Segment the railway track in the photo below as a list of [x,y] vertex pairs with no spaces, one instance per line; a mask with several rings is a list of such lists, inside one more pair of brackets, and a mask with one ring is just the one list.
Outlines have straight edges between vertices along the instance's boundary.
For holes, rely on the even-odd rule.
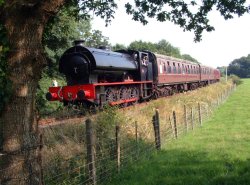
[[71,116],[73,117],[63,118],[65,119],[59,118],[61,119],[53,118],[44,118],[39,120],[38,122],[39,128],[44,128],[48,127],[53,126],[64,124],[71,124],[82,123],[84,122],[86,117],[82,116]]
[[[66,115],[68,116],[64,118],[43,118],[38,121],[39,126],[40,128],[44,128],[52,126],[56,126],[62,124],[71,124],[82,123],[86,120],[86,116],[82,115],[74,115],[70,116]],[[120,108],[120,110],[128,110],[134,107],[134,106],[141,107],[147,106],[151,101],[149,102],[143,102],[133,105],[128,106],[123,108]],[[173,96],[166,96],[168,97],[163,97],[157,99],[166,98],[170,98]],[[176,94],[175,96],[180,95],[183,93],[178,93],[180,94]]]

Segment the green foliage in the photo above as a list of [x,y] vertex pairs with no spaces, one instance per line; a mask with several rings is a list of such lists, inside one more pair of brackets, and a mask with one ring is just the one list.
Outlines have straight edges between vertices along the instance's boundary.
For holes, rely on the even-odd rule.
[[244,14],[249,12],[249,5],[246,4],[245,0],[241,1],[217,1],[213,0],[198,2],[195,0],[189,1],[187,2],[182,0],[168,1],[163,1],[161,0],[157,1],[153,1],[143,0],[139,1],[135,0],[135,4],[133,6],[130,2],[125,5],[127,13],[132,15],[134,20],[142,22],[144,24],[148,24],[147,17],[151,18],[155,18],[159,21],[163,22],[166,21],[170,21],[180,26],[185,31],[194,31],[195,37],[194,41],[200,41],[203,31],[207,31],[209,32],[214,30],[214,27],[210,23],[208,17],[208,13],[213,10],[214,5],[216,8],[226,20],[228,19],[232,19],[234,15],[240,16]]
[[161,54],[163,54],[179,58],[181,58],[181,56],[179,48],[173,46],[168,42],[166,40],[163,40],[159,41],[156,45],[157,52],[159,52]]
[[105,20],[107,26],[109,24],[114,17],[115,9],[117,9],[117,5],[115,2],[115,0],[109,0],[105,1],[101,0],[96,0],[94,1],[80,1],[80,8],[79,10],[84,13],[81,13],[82,15],[87,14],[90,12],[94,12],[96,16],[99,16]]
[[49,63],[48,64],[48,69],[47,73],[51,76],[55,76],[59,75],[58,72],[58,62],[60,57],[64,51],[73,45],[73,40],[81,39],[85,40],[85,45],[89,47],[97,47],[101,45],[109,45],[108,38],[103,36],[101,31],[95,30],[91,30],[91,26],[90,19],[85,20],[84,18],[79,20],[73,17],[71,13],[75,11],[75,7],[64,7],[49,23],[46,28],[45,32],[43,36],[43,41],[48,58]]
[[232,80],[234,84],[239,85],[244,82],[237,76],[235,75],[230,75],[229,78],[230,79]]
[[244,83],[237,87],[237,90],[228,99],[226,103],[219,108],[208,122],[204,123],[202,128],[193,131],[175,141],[166,144],[162,150],[150,160],[143,160],[129,168],[123,171],[111,182],[109,182],[110,185],[115,184],[123,185],[132,184],[140,185],[147,184],[160,184],[183,185],[187,184],[218,185],[226,184],[229,185],[246,185],[250,184],[250,162],[249,155],[250,151],[249,142],[250,138],[249,131],[250,127],[249,122],[250,100],[250,79],[243,79]]
[[221,67],[217,67],[217,68],[220,72],[222,77],[224,77],[226,73],[226,68],[228,67],[223,66]]
[[242,57],[238,59],[233,60],[229,65],[228,70],[228,74],[233,74],[238,76],[242,78],[249,78],[250,76],[250,54],[246,57]]
[[157,43],[148,42],[144,42],[140,40],[141,41],[135,41],[130,44],[128,48],[132,49],[143,50],[148,50],[154,52],[156,52],[160,54],[171,56],[178,57],[180,58],[181,56],[179,48],[177,48],[171,45],[170,43],[163,39]]
[[113,46],[112,47],[112,48],[113,51],[126,49],[128,48],[124,45],[122,44],[117,44]]
[[[45,116],[45,115],[49,115],[56,112],[57,111],[62,109],[63,107],[62,103],[58,102],[50,102],[46,100],[45,96],[48,91],[48,89],[51,85],[52,87],[52,82],[53,78],[49,76],[45,73],[43,73],[42,76],[41,80],[39,81],[39,85],[37,90],[36,99],[36,106],[39,111],[40,115]],[[65,79],[59,76],[57,76],[57,80],[59,85],[65,85]]]
[[58,14],[58,15],[51,20],[47,26],[45,32],[43,36],[43,41],[46,53],[47,53],[48,65],[48,72],[47,70],[48,75],[53,76],[59,75],[58,72],[58,62],[60,57],[66,49],[67,49],[72,46],[72,41],[81,38],[81,30],[84,31],[88,32],[90,29],[90,25],[89,21],[78,21],[70,16],[68,12],[70,10],[62,9]]
[[199,63],[197,60],[188,54],[183,54],[182,57],[183,59],[194,62],[195,63]]
[[91,47],[96,47],[102,45],[109,45],[108,38],[104,37],[101,31],[95,30],[91,30],[91,25],[90,20],[78,20],[71,16],[75,9],[74,7],[66,7],[61,10],[56,17],[51,20],[47,26],[45,32],[43,36],[43,41],[45,49],[47,56],[48,66],[44,69],[42,77],[39,83],[39,87],[37,91],[36,101],[37,107],[39,111],[42,116],[50,114],[58,110],[62,110],[62,103],[54,102],[49,102],[45,99],[45,95],[48,91],[48,87],[50,87],[52,79],[56,79],[61,86],[66,84],[64,77],[59,73],[58,68],[59,60],[64,51],[73,45],[72,41],[79,39],[85,39],[85,45]]
[[110,44],[108,40],[108,37],[103,36],[101,31],[97,30],[93,30],[92,32],[86,33],[87,34],[83,35],[83,38],[85,38],[85,45],[89,47],[94,47],[98,48],[100,46],[109,46]]
[[114,106],[113,107],[109,106],[105,106],[103,111],[100,112],[97,117],[96,125],[96,129],[97,135],[100,140],[104,140],[108,138],[110,138],[111,134],[112,136],[114,132],[115,125],[119,125],[121,121],[120,117],[118,113],[118,107]]
[[135,41],[129,44],[128,48],[138,50],[148,50],[152,52],[154,52],[160,54],[171,56],[178,58],[180,58],[184,59],[198,63],[198,61],[189,55],[187,54],[181,55],[180,49],[171,45],[170,43],[163,39],[156,43],[148,42],[144,42],[140,40],[141,41]]

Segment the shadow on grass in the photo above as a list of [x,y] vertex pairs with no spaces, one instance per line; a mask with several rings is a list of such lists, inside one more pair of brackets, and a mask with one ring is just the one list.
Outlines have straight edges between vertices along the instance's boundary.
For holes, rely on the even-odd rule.
[[180,185],[194,184],[201,185],[250,185],[250,159],[243,161],[230,159],[226,156],[222,156],[214,158],[209,157],[209,154],[204,152],[188,151],[168,150],[170,151],[161,151],[156,155],[154,155],[150,161],[142,160],[144,161],[140,162],[132,167],[124,170],[121,174],[115,177],[109,184],[132,185],[163,185],[167,184]]

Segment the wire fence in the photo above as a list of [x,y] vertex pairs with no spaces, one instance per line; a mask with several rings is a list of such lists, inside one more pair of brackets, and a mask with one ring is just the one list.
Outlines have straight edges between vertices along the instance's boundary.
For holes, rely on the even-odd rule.
[[[43,137],[43,144],[41,148],[41,154],[43,158],[43,166],[42,171],[44,184],[51,185],[65,185],[106,184],[118,173],[123,170],[128,166],[143,158],[149,158],[156,151],[161,150],[162,146],[199,127],[203,126],[204,122],[210,118],[217,107],[226,101],[227,97],[235,90],[236,86],[231,86],[227,89],[215,99],[207,103],[201,102],[195,106],[185,105],[181,110],[168,112],[156,109],[153,114],[152,119],[147,121],[142,124],[138,121],[130,124],[134,126],[128,128],[126,125],[121,125],[117,124],[106,129],[100,128],[89,118],[84,124],[65,127],[58,125],[56,128],[52,127],[47,127]],[[16,165],[8,168],[21,168],[17,162]],[[11,169],[2,169],[7,170],[11,171]]]

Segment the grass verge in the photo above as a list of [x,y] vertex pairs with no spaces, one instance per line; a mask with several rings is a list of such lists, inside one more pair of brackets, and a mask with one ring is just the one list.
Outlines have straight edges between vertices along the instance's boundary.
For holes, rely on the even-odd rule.
[[220,185],[224,184],[231,185],[235,185],[250,184],[250,103],[250,80],[246,79],[237,89],[224,105],[219,108],[211,119],[205,123],[203,127],[192,132],[171,143],[167,143],[160,152],[152,157],[151,160],[142,160],[137,164],[123,171],[110,182],[107,184],[136,185],[149,184],[156,185],[167,184],[182,185],[187,184],[212,185],[216,184]]

